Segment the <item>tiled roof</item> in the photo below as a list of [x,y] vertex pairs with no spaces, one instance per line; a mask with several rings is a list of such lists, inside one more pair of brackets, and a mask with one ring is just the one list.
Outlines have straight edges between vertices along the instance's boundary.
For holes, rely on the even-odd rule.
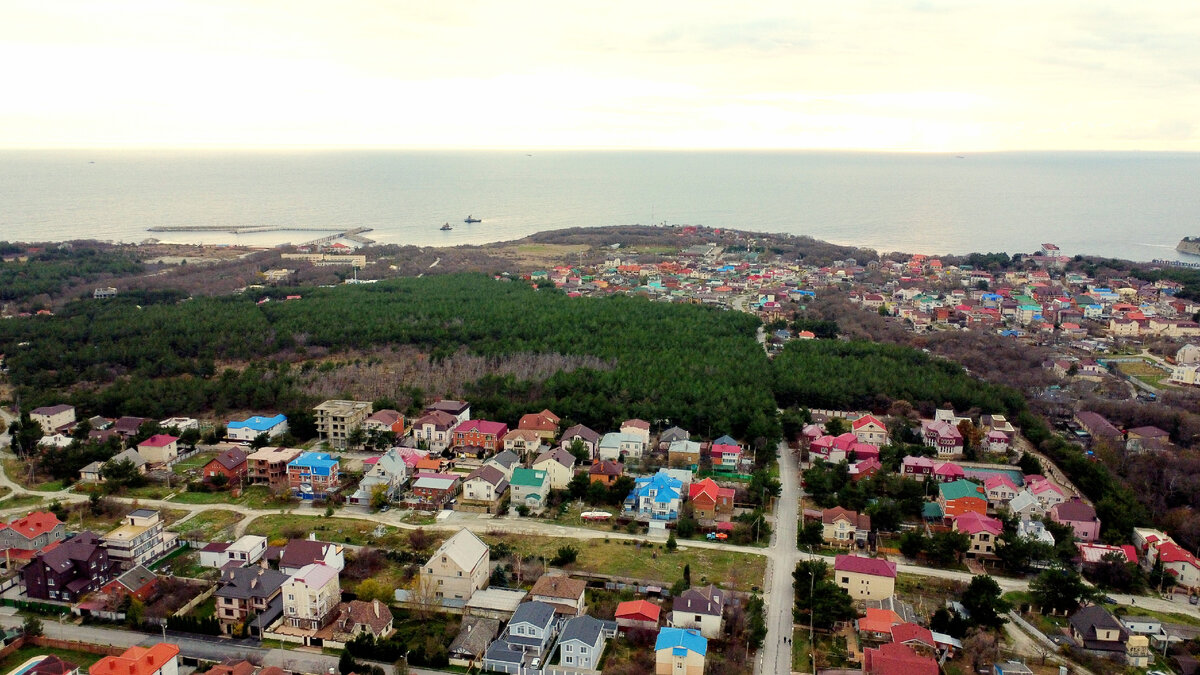
[[42,511],[35,511],[23,517],[14,520],[7,524],[0,523],[0,529],[9,528],[27,538],[31,539],[51,531],[62,523],[53,513]]
[[894,578],[896,577],[897,569],[896,563],[882,559],[848,555],[838,555],[835,559],[834,571],[845,571]]
[[659,632],[655,645],[655,652],[665,649],[672,649],[676,654],[683,656],[689,651],[705,656],[707,651],[707,640],[697,630],[666,627]]
[[150,675],[158,671],[168,662],[175,659],[180,653],[179,647],[173,644],[165,643],[158,643],[148,649],[136,646],[130,647],[120,656],[107,656],[99,660],[89,668],[89,675]]
[[577,601],[584,593],[586,589],[585,581],[564,576],[550,575],[544,575],[539,578],[530,591],[531,596],[539,596]]

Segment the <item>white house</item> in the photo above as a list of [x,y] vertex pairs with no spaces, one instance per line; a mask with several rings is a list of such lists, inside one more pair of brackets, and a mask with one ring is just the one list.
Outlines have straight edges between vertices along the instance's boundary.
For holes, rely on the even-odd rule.
[[611,432],[606,434],[601,438],[598,451],[600,460],[616,460],[623,457],[641,458],[646,444],[640,436],[617,432]]

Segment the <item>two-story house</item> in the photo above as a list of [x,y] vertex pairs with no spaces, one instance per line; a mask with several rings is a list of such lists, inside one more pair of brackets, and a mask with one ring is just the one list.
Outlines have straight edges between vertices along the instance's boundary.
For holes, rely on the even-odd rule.
[[723,617],[729,598],[726,592],[714,586],[710,585],[700,588],[688,589],[673,600],[671,613],[668,620],[670,626],[678,628],[690,628],[698,630],[704,637],[712,639],[720,637],[723,627]]
[[534,513],[541,513],[545,506],[545,501],[549,493],[550,485],[548,475],[546,471],[524,468],[515,468],[510,484],[512,506],[523,505],[530,509]]
[[[501,636],[489,646],[484,658],[484,670],[519,675],[523,675],[534,659],[540,660],[549,656],[551,646],[558,631],[559,622],[551,605],[533,601],[520,603]],[[540,667],[532,669],[537,671]]]
[[871,523],[870,516],[840,507],[836,507],[828,509],[824,509],[821,514],[823,540],[829,544],[842,547],[865,546],[868,541],[871,530]]
[[505,434],[502,440],[504,450],[523,458],[537,454],[542,448],[543,440],[537,432],[532,430],[514,429]]
[[481,448],[486,455],[491,455],[501,451],[503,447],[503,439],[509,430],[507,424],[483,420],[468,420],[455,426],[451,433],[451,446],[455,448]]
[[223,634],[230,635],[243,631],[242,627],[251,616],[261,617],[256,626],[245,626],[246,635],[261,635],[263,626],[268,626],[282,615],[282,588],[290,576],[284,573],[259,566],[223,570],[214,595],[216,602],[215,612]]
[[864,415],[856,420],[851,424],[851,428],[859,442],[879,447],[887,445],[888,441],[888,432],[886,426],[877,418],[872,415]]
[[730,522],[733,514],[735,493],[734,488],[723,488],[709,477],[689,485],[689,499],[693,505],[695,517],[703,524],[722,522]]
[[310,539],[295,539],[289,540],[280,553],[278,567],[280,571],[290,575],[294,574],[308,565],[316,563],[328,566],[340,573],[345,567],[344,548],[341,544],[315,540],[315,535],[310,534]]
[[466,601],[476,591],[487,587],[491,571],[488,546],[473,533],[463,529],[445,541],[430,557],[422,569],[420,582],[433,590],[434,598],[451,598]]
[[288,432],[288,425],[286,416],[282,414],[272,416],[252,416],[243,420],[230,420],[226,426],[227,430],[226,437],[233,441],[252,442],[261,434],[266,434],[268,439]]
[[392,448],[382,455],[364,475],[357,489],[347,500],[352,504],[369,505],[376,490],[382,490],[385,501],[389,503],[397,501],[401,495],[403,487],[409,476],[408,466],[398,448]]
[[177,645],[162,642],[149,647],[131,646],[118,656],[108,655],[95,662],[88,670],[89,675],[179,675],[178,660],[180,650]]
[[563,623],[558,643],[559,663],[567,669],[577,669],[581,671],[599,670],[600,660],[606,645],[607,640],[616,636],[617,626],[615,622],[603,621],[587,615],[581,615],[569,619]]
[[698,630],[667,627],[660,630],[655,643],[655,675],[703,675],[706,663],[707,640]]
[[451,445],[451,431],[461,422],[455,416],[445,411],[436,410],[424,414],[416,420],[412,427],[411,432],[414,438],[428,450],[439,453]]
[[672,441],[668,446],[668,465],[672,467],[683,468],[694,470],[698,468],[700,460],[701,448],[700,443],[686,439]]
[[241,483],[248,470],[248,455],[239,447],[230,447],[225,449],[207,463],[202,468],[201,474],[206,481],[220,480],[216,476],[224,476],[223,480],[230,485],[236,485]]
[[576,441],[582,444],[582,447],[588,451],[589,455],[593,460],[597,458],[597,452],[599,443],[601,439],[600,434],[589,428],[584,425],[578,424],[566,429],[560,439],[560,447],[566,450],[570,451]]
[[606,434],[601,438],[598,448],[597,454],[600,460],[617,460],[623,458],[641,458],[646,445],[641,436],[625,433],[611,432]]
[[966,512],[955,517],[953,521],[953,530],[967,534],[970,538],[970,544],[967,552],[967,556],[976,558],[993,556],[995,552],[996,541],[1003,532],[1003,523],[996,519],[973,512]]
[[178,437],[165,434],[156,434],[138,444],[137,449],[140,455],[151,465],[164,466],[174,461],[178,456]]
[[518,422],[518,429],[525,430],[531,430],[537,433],[542,440],[548,443],[554,440],[558,432],[558,426],[561,421],[559,417],[547,409],[540,412],[523,415]]
[[839,555],[835,557],[834,574],[834,582],[842,588],[855,600],[881,600],[889,598],[894,594],[897,569],[896,563],[881,559],[850,555]]
[[1049,510],[1050,517],[1054,522],[1071,526],[1080,541],[1088,543],[1096,541],[1099,536],[1100,528],[1100,521],[1093,507],[1085,503],[1078,497],[1074,497],[1069,501],[1058,504]]
[[529,599],[551,605],[555,608],[556,613],[566,616],[574,616],[583,614],[585,610],[585,602],[586,582],[580,579],[575,579],[561,575],[543,574],[535,583],[530,592]]
[[62,541],[65,536],[65,526],[54,514],[47,511],[35,511],[25,516],[17,518],[6,524],[0,523],[0,558],[15,558],[19,560],[27,560],[50,544]]
[[464,482],[457,510],[496,513],[509,487],[509,481],[500,469],[490,464],[486,464],[469,474]]

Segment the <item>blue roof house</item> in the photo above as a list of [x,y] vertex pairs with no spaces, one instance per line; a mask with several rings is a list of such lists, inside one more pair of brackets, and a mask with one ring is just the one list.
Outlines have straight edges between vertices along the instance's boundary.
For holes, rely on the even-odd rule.
[[682,481],[662,472],[651,476],[636,479],[635,486],[625,501],[624,508],[626,514],[640,520],[663,521],[677,521],[682,501]]
[[259,416],[253,416],[242,421],[231,420],[226,424],[228,439],[242,441],[252,441],[260,434],[266,433],[268,437],[273,437],[284,433],[288,431],[287,417],[281,413],[271,417]]
[[329,491],[336,488],[340,481],[340,461],[327,453],[307,452],[302,454],[287,465],[289,485],[296,494],[305,500],[324,499]]
[[660,630],[655,645],[655,654],[656,672],[703,672],[705,664],[707,648],[707,640],[697,630],[666,627]]

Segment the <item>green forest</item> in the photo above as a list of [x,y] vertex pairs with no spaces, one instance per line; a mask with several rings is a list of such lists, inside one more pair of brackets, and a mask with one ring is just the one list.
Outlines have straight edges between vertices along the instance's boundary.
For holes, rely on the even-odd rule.
[[[90,247],[56,247],[25,254],[27,259],[0,262],[0,302],[25,301],[40,295],[47,295],[59,293],[70,284],[94,279],[131,274],[142,271],[143,266],[130,256]],[[24,254],[23,247],[0,241],[0,254],[9,255]]]

